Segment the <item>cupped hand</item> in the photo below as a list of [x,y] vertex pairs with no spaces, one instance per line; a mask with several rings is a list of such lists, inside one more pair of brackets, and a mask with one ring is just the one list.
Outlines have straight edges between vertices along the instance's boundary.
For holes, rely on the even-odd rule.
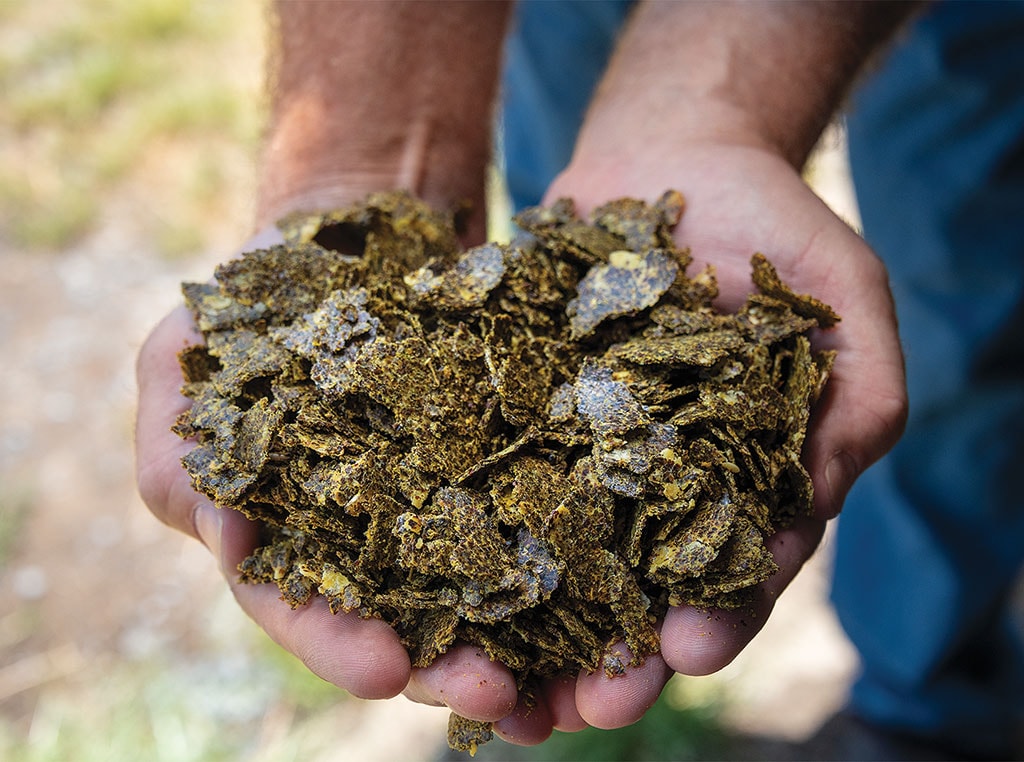
[[414,701],[445,706],[468,718],[494,721],[497,733],[512,743],[538,744],[554,729],[615,728],[635,722],[648,710],[673,672],[691,675],[709,674],[727,665],[762,627],[777,598],[817,547],[826,520],[838,514],[847,490],[860,472],[892,446],[901,431],[906,409],[902,361],[885,270],[871,250],[810,191],[790,165],[766,151],[748,147],[706,145],[677,151],[670,162],[606,161],[571,167],[553,183],[548,199],[573,197],[581,214],[615,197],[631,196],[653,200],[669,187],[683,191],[688,207],[675,233],[678,244],[692,249],[692,273],[708,263],[716,266],[722,309],[735,310],[750,291],[749,258],[756,250],[765,253],[791,287],[829,302],[844,319],[837,327],[814,338],[817,346],[839,350],[832,377],[813,415],[803,458],[815,485],[814,511],[767,541],[781,570],[756,590],[754,604],[736,611],[702,611],[689,607],[671,608],[661,625],[662,651],[612,679],[601,671],[547,682],[530,703],[517,693],[512,673],[469,645],[457,645],[428,668],[414,669],[395,632],[382,622],[349,614],[332,615],[320,597],[295,611],[282,601],[276,586],[239,584],[236,565],[255,547],[257,528],[237,512],[219,509],[193,491],[179,460],[191,447],[169,430],[189,401],[180,394],[182,379],[175,355],[181,348],[200,339],[183,307],[159,323],[139,355],[138,478],[141,494],[159,519],[203,542],[211,550],[242,608],[273,638],[323,678],[363,698],[385,698],[403,692]]
[[780,571],[756,589],[753,604],[736,610],[704,611],[687,606],[670,609],[661,625],[661,652],[620,676],[609,678],[601,671],[549,684],[541,693],[542,707],[529,713],[519,709],[496,727],[509,740],[527,744],[546,737],[552,727],[575,731],[589,725],[604,728],[620,727],[638,720],[654,702],[671,674],[706,675],[729,664],[764,625],[777,599],[817,547],[827,521],[840,512],[846,493],[859,474],[892,447],[903,430],[907,405],[901,348],[885,268],[871,249],[808,188],[797,171],[772,152],[753,146],[704,144],[678,147],[670,156],[644,161],[642,152],[571,164],[552,184],[545,202],[570,196],[582,215],[611,199],[628,196],[654,201],[668,188],[681,190],[688,204],[674,235],[678,245],[692,250],[691,276],[709,263],[714,266],[720,289],[719,307],[731,311],[740,307],[751,290],[750,257],[762,251],[793,290],[811,294],[831,305],[843,318],[837,327],[811,337],[815,346],[839,352],[828,384],[813,413],[802,459],[815,484],[813,511],[767,540]]
[[725,311],[739,308],[752,288],[750,258],[760,251],[774,264],[783,280],[798,292],[809,293],[831,305],[843,319],[836,327],[812,337],[815,347],[838,350],[834,371],[814,413],[803,459],[815,483],[814,517],[824,520],[838,515],[848,489],[863,470],[891,448],[902,432],[907,404],[903,363],[893,302],[884,265],[865,242],[821,201],[789,164],[769,150],[739,145],[698,144],[674,150],[670,160],[644,164],[634,158],[628,162],[610,161],[583,169],[568,168],[553,184],[548,197],[573,196],[582,215],[609,199],[629,195],[655,201],[668,188],[678,189],[686,199],[686,209],[674,233],[678,245],[689,248],[694,260],[689,269],[691,275],[706,265],[713,265],[721,293],[716,303]]
[[[179,307],[166,316],[149,335],[137,358],[138,402],[136,430],[136,466],[139,491],[147,505],[159,520],[203,542],[211,552],[241,608],[275,641],[299,658],[315,674],[357,696],[370,699],[391,697],[405,691],[410,698],[424,703],[447,706],[465,717],[486,721],[498,720],[510,714],[517,703],[516,681],[506,668],[490,661],[480,650],[459,643],[425,669],[412,668],[408,654],[393,629],[378,619],[361,619],[355,613],[332,615],[323,597],[315,596],[307,605],[294,609],[282,600],[277,585],[240,583],[237,565],[256,548],[259,527],[237,511],[215,507],[207,498],[195,492],[180,459],[193,447],[170,430],[178,416],[192,403],[179,392],[184,381],[176,356],[181,349],[202,340],[187,309]],[[272,236],[252,241],[252,246],[274,242]]]

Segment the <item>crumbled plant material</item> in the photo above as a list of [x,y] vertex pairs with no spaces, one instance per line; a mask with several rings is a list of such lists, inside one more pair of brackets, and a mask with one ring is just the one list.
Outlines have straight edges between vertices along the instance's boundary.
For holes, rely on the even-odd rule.
[[[812,483],[800,460],[810,410],[830,372],[833,354],[812,351],[807,333],[839,320],[827,305],[789,289],[760,253],[751,261],[758,292],[735,314],[721,314],[711,304],[718,291],[710,268],[690,278],[688,252],[675,248],[671,232],[685,206],[679,193],[669,192],[652,206],[629,198],[611,202],[581,221],[569,200],[526,210],[515,219],[521,232],[513,242],[459,250],[453,216],[437,213],[405,193],[378,194],[344,211],[283,221],[286,244],[252,252],[218,267],[214,283],[185,285],[185,298],[206,341],[181,352],[185,395],[194,402],[174,429],[196,445],[183,460],[196,488],[222,507],[237,509],[264,526],[262,544],[240,567],[243,581],[275,583],[293,607],[321,594],[333,610],[380,618],[396,630],[416,666],[426,666],[460,639],[508,666],[527,695],[540,679],[587,670],[622,671],[622,658],[608,660],[609,647],[621,639],[636,662],[660,648],[655,624],[669,606],[738,607],[777,569],[764,538],[811,508]],[[491,736],[487,725],[454,717],[448,743],[470,752]]]

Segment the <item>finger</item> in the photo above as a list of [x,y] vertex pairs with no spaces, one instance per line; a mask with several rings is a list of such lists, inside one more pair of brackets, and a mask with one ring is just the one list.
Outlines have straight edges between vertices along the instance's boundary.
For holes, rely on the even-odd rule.
[[237,512],[209,507],[200,509],[197,525],[202,539],[217,559],[240,606],[277,643],[300,659],[313,673],[359,697],[369,699],[389,698],[399,694],[407,684],[411,669],[408,655],[393,629],[383,622],[375,619],[362,619],[355,613],[332,614],[324,598],[316,596],[306,605],[294,610],[282,600],[279,589],[273,584],[246,584],[239,581],[238,566],[252,551],[258,539],[258,526]]
[[181,307],[167,316],[155,329],[140,352],[138,364],[139,402],[136,439],[139,491],[154,514],[168,524],[203,541],[212,552],[243,609],[277,642],[300,658],[314,673],[362,698],[378,698],[398,695],[407,683],[410,669],[407,653],[392,629],[382,622],[360,620],[356,614],[333,616],[322,599],[294,611],[282,601],[275,585],[242,585],[238,580],[237,565],[251,553],[257,542],[257,526],[235,511],[216,509],[208,499],[196,493],[179,460],[193,446],[170,431],[175,420],[191,403],[179,393],[183,380],[176,356],[182,347],[200,340],[187,311]]
[[550,715],[553,727],[559,731],[568,732],[577,732],[589,726],[587,722],[582,718],[576,705],[576,690],[577,678],[568,676],[562,676],[547,681],[542,688],[541,693]]
[[180,350],[201,340],[186,309],[181,307],[168,314],[152,332],[140,351],[136,368],[139,398],[136,422],[136,475],[139,492],[147,506],[160,520],[194,537],[199,537],[193,519],[202,499],[192,489],[190,479],[181,465],[181,459],[193,446],[170,431],[178,416],[190,406],[191,402],[180,393],[183,379],[177,356]]
[[778,572],[754,590],[754,599],[749,605],[731,610],[703,610],[688,606],[672,607],[666,615],[661,632],[663,658],[671,669],[684,675],[705,675],[713,673],[728,665],[763,627],[779,595],[797,574],[819,543],[824,530],[824,521],[808,517],[796,519],[793,525],[774,534],[766,542],[779,567]]
[[[575,695],[578,712],[584,721],[597,728],[612,729],[627,726],[639,720],[656,701],[672,672],[660,654],[653,654],[646,657],[642,665],[626,667],[625,673],[610,677],[602,668],[590,674],[583,673],[578,677]],[[625,664],[631,659],[631,654],[624,644],[613,646],[612,653],[620,653]]]
[[497,721],[509,715],[517,705],[517,691],[515,678],[506,667],[490,660],[482,650],[469,644],[459,643],[440,656],[428,667],[414,669],[405,693],[408,698],[419,703],[437,706],[446,706],[460,716],[479,721]]
[[494,723],[493,728],[495,733],[504,740],[509,743],[526,746],[539,744],[550,736],[553,728],[553,722],[548,706],[543,700],[529,701],[526,697],[521,695],[517,705],[509,715]]
[[324,597],[317,596],[304,606],[293,610],[281,600],[277,587],[269,584],[252,585],[235,583],[231,586],[241,607],[281,646],[298,657],[311,672],[361,698],[370,699],[389,698],[400,694],[407,684],[411,670],[408,654],[391,627],[378,619],[361,619],[355,612],[332,614]]

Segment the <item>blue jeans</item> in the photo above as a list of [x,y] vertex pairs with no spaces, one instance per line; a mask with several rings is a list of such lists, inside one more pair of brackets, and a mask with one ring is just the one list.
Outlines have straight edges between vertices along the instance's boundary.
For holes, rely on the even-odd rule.
[[[946,3],[934,4],[891,51],[882,67],[859,88],[848,119],[851,161],[867,239],[889,266],[906,354],[911,410],[907,433],[891,454],[864,475],[850,494],[839,525],[832,597],[844,628],[861,655],[863,670],[851,693],[851,710],[876,724],[966,746],[973,754],[1008,754],[1024,717],[1024,660],[1020,608],[1009,605],[1024,562],[1024,492],[1013,477],[1024,476],[1024,86],[1024,3]],[[521,3],[507,54],[505,82],[505,154],[512,197],[517,207],[538,202],[551,179],[568,161],[587,100],[600,76],[629,2]]]
[[866,239],[888,263],[906,358],[911,409],[907,432],[891,454],[859,480],[840,518],[833,598],[844,628],[862,656],[863,674],[853,689],[852,704],[859,713],[882,724],[955,740],[969,738],[976,753],[1005,754],[1024,723],[1024,666],[1020,603],[1010,605],[1024,562],[1024,88],[1024,3],[947,3],[933,6],[894,48],[881,70],[858,89],[847,120],[851,161]]
[[503,86],[502,132],[501,136],[509,194],[516,209],[538,204],[552,179],[568,163],[588,103],[614,46],[615,38],[632,5],[632,0],[524,0],[517,4],[507,45]]

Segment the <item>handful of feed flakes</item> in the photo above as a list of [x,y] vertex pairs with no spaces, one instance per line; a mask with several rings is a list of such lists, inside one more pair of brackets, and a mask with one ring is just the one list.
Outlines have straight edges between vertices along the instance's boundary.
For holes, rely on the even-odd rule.
[[[674,247],[671,231],[683,212],[683,196],[670,190],[654,205],[623,198],[595,210],[588,222],[577,218],[570,200],[520,213],[515,241],[460,250],[452,215],[437,213],[405,193],[383,193],[345,210],[282,222],[286,244],[252,252],[218,267],[214,284],[185,284],[183,293],[206,342],[181,352],[185,394],[194,402],[174,429],[196,443],[183,462],[197,490],[263,524],[263,544],[239,567],[245,582],[274,582],[293,607],[322,594],[332,609],[382,619],[396,630],[416,666],[426,666],[458,640],[474,644],[509,668],[526,694],[542,678],[604,668],[612,674],[624,666],[607,649],[621,639],[637,661],[660,648],[655,623],[671,605],[737,607],[777,568],[763,539],[811,506],[812,485],[799,459],[810,411],[829,374],[833,354],[812,351],[807,333],[839,321],[828,305],[788,289],[762,254],[752,258],[753,282],[759,289],[736,314],[721,314],[711,305],[718,292],[711,268],[690,278],[688,252]],[[468,751],[490,738],[490,725],[452,716],[448,743]]]

